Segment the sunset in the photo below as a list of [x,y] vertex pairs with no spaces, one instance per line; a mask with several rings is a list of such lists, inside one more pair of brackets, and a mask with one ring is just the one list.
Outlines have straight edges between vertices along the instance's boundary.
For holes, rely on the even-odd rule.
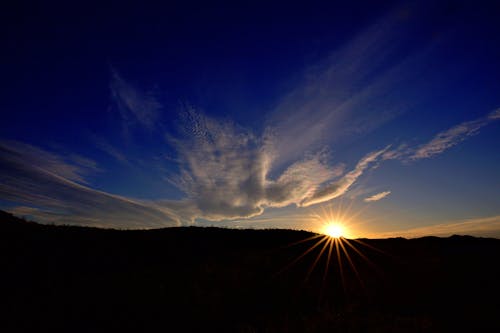
[[346,233],[343,226],[337,222],[333,222],[326,225],[325,226],[323,230],[324,234],[331,237],[336,238],[343,237]]
[[1,6],[2,76],[0,138],[0,230],[5,274],[1,281],[10,305],[4,332],[56,330],[69,331],[104,331],[241,332],[393,332],[500,331],[500,298],[498,257],[500,250],[500,5],[493,1],[442,1],[262,2],[97,2],[75,3],[13,2]]

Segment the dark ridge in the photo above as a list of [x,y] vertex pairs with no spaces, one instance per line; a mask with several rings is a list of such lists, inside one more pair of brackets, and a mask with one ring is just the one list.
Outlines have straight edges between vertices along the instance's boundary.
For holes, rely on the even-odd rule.
[[426,237],[415,239],[362,239],[363,244],[350,241],[364,256],[346,246],[355,268],[347,264],[346,254],[342,253],[343,269],[339,269],[336,250],[332,251],[328,272],[325,278],[326,254],[321,257],[313,271],[309,271],[323,245],[318,246],[296,263],[289,265],[318,240],[301,241],[315,234],[303,231],[279,230],[247,230],[187,227],[128,231],[79,227],[42,225],[20,219],[0,211],[0,260],[1,264],[0,293],[4,309],[0,313],[0,332],[66,331],[77,332],[117,331],[127,332],[389,332],[500,331],[500,264],[500,240],[456,235],[448,238]]

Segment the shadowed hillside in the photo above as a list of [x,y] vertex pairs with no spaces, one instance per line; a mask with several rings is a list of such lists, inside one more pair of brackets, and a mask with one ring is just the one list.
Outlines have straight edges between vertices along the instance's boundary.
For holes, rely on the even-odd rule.
[[348,265],[346,253],[341,253],[342,270],[339,265],[336,249],[331,252],[329,268],[326,274],[327,250],[321,257],[314,269],[310,270],[322,246],[318,246],[294,264],[289,265],[318,240],[298,242],[314,235],[307,232],[284,230],[237,230],[191,227],[144,231],[123,231],[61,226],[47,226],[26,222],[1,211],[0,224],[1,297],[4,308],[1,313],[0,330],[4,332],[54,330],[73,332],[113,331],[150,332],[216,331],[242,332],[431,332],[464,330],[491,331],[500,329],[500,264],[500,240],[459,236],[440,238],[365,240],[352,242],[362,255],[347,245],[347,253],[354,265]]

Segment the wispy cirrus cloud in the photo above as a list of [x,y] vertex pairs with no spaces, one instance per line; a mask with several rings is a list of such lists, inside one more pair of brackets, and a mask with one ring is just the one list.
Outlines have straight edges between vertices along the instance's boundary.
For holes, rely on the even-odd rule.
[[[229,122],[220,121],[206,116],[188,107],[183,114],[180,135],[176,137],[168,135],[166,140],[178,150],[179,173],[171,175],[169,181],[186,194],[186,198],[183,202],[184,216],[189,216],[191,220],[198,218],[215,221],[254,217],[263,213],[266,208],[284,207],[290,205],[305,207],[325,202],[344,195],[365,171],[377,165],[384,153],[389,147],[369,153],[360,160],[352,170],[344,174],[344,164],[329,165],[327,154],[321,151],[314,154],[308,154],[289,164],[279,173],[271,172],[277,160],[276,139],[270,132],[266,131],[260,136],[241,128]],[[170,207],[175,202],[169,201],[164,204]]]
[[149,130],[153,130],[160,116],[162,106],[154,96],[149,92],[143,92],[135,87],[127,81],[113,68],[111,72],[112,77],[110,83],[111,95],[118,108],[125,129],[133,125],[138,124]]
[[319,189],[301,201],[300,205],[305,207],[316,204],[328,201],[338,197],[346,193],[350,188],[363,173],[366,169],[380,161],[380,158],[389,147],[384,148],[384,149],[372,152],[368,154],[359,161],[354,169],[349,172],[339,179]]
[[500,109],[497,109],[484,116],[474,120],[463,122],[435,135],[433,139],[428,142],[415,147],[408,146],[407,144],[402,144],[396,148],[388,151],[383,155],[383,159],[386,160],[394,159],[408,162],[432,157],[440,154],[462,142],[468,138],[479,133],[480,129],[493,122],[500,119]]
[[100,137],[93,135],[90,136],[91,140],[96,147],[100,150],[116,160],[120,162],[125,164],[129,164],[129,160],[127,156],[117,148],[109,143],[108,141]]
[[271,177],[271,170],[276,158],[273,136],[267,133],[258,136],[231,123],[212,119],[190,109],[185,112],[185,121],[178,137],[168,136],[168,140],[178,151],[179,172],[170,177],[170,181],[186,194],[183,200],[161,200],[151,201],[137,200],[92,189],[85,178],[88,173],[95,170],[95,164],[84,158],[68,160],[54,153],[29,145],[17,142],[4,142],[0,147],[0,199],[23,204],[11,211],[26,215],[36,216],[39,221],[48,222],[126,228],[149,228],[191,223],[198,218],[215,221],[252,217],[262,214],[266,208],[292,205],[307,206],[330,200],[343,194],[371,164],[375,163],[384,150],[368,154],[356,165],[355,169],[344,175],[344,164],[329,165],[327,153],[321,152],[310,154],[290,164],[280,173]]
[[185,122],[179,138],[169,137],[169,141],[178,150],[180,165],[180,175],[173,175],[170,181],[187,195],[187,202],[191,205],[194,217],[215,220],[252,217],[260,214],[268,207],[281,207],[293,204],[297,204],[314,193],[323,182],[342,175],[343,166],[339,165],[331,167],[326,163],[324,154],[319,153],[308,156],[291,164],[280,174],[274,178],[270,178],[270,171],[276,157],[273,138],[267,135],[257,136],[230,123],[215,120],[198,113],[192,109],[187,109],[184,115]]
[[[168,135],[168,141],[178,151],[179,172],[171,175],[169,181],[185,193],[185,199],[178,200],[141,201],[96,190],[88,186],[86,175],[98,170],[96,163],[81,156],[72,154],[66,158],[51,152],[19,142],[8,141],[0,143],[0,199],[25,204],[12,210],[25,215],[38,216],[40,221],[125,228],[150,228],[190,223],[199,218],[215,221],[247,218],[262,214],[266,208],[292,206],[305,207],[329,201],[345,194],[367,170],[378,166],[391,153],[398,158],[402,156],[414,156],[424,145],[415,150],[401,145],[398,150],[406,152],[399,155],[387,147],[365,155],[350,172],[344,173],[344,164],[329,165],[325,152],[309,154],[291,163],[278,174],[271,172],[277,158],[275,138],[269,130],[262,135],[257,135],[232,123],[207,117],[191,108],[183,112],[183,125],[178,136]],[[498,110],[483,118],[459,125],[446,132],[462,136],[500,118]],[[391,192],[385,191],[366,198],[366,202],[380,200]],[[439,138],[448,137],[439,134]]]
[[[58,155],[31,145],[15,141],[0,141],[0,155],[4,164],[8,163],[15,164],[20,166],[24,164],[34,169],[45,170],[73,182],[82,184],[86,184],[85,176],[92,172],[96,171],[97,167],[95,162],[77,155],[73,153],[68,159]],[[4,178],[8,175],[4,173]]]
[[373,202],[378,201],[386,197],[390,194],[391,194],[391,191],[382,191],[384,192],[377,193],[364,199],[365,202]]
[[[396,28],[404,24],[396,13],[391,13],[333,53],[320,65],[308,69],[303,80],[281,98],[264,126],[263,135],[257,135],[228,122],[217,121],[192,110],[183,113],[184,131],[180,137],[168,136],[168,142],[178,151],[179,174],[172,174],[167,180],[186,194],[183,216],[189,216],[191,220],[198,218],[217,220],[251,217],[262,214],[266,208],[291,205],[308,206],[328,201],[343,195],[372,164],[376,164],[386,149],[368,154],[360,160],[353,170],[343,175],[343,164],[332,166],[328,164],[324,153],[317,153],[336,136],[347,136],[371,130],[393,117],[401,111],[399,103],[384,103],[395,81],[403,79],[411,66],[411,60],[405,59],[392,66],[386,66],[387,57],[399,47],[393,43]],[[160,107],[154,99],[149,99],[122,78],[117,72],[113,70],[111,87],[113,96],[119,107],[123,119],[127,124],[131,119],[149,128],[154,124],[155,114]],[[165,201],[167,207],[175,203]]]
[[493,121],[500,119],[500,109],[497,109],[486,116],[472,121],[464,122],[438,134],[429,142],[418,147],[408,159],[414,160],[428,158],[441,153],[463,141],[469,137],[478,134],[480,129]]
[[[403,144],[391,151],[389,147],[366,154],[351,171],[344,173],[344,164],[329,165],[325,152],[308,154],[288,164],[280,173],[271,172],[278,159],[279,143],[271,127],[261,135],[257,135],[232,123],[207,117],[191,108],[183,111],[181,131],[179,136],[168,135],[168,142],[179,152],[176,161],[179,167],[179,173],[172,174],[168,180],[186,194],[183,200],[171,200],[141,201],[96,190],[88,186],[86,175],[99,170],[95,162],[78,155],[72,154],[66,158],[51,152],[19,142],[1,142],[0,150],[0,199],[26,204],[12,210],[22,214],[37,216],[40,221],[125,228],[149,228],[191,223],[199,218],[215,221],[247,218],[262,214],[266,208],[294,205],[305,207],[329,201],[344,195],[366,171],[387,159],[411,160],[427,158],[442,152],[478,132],[480,128],[500,118],[500,111],[496,110],[484,117],[457,125],[437,135],[429,143],[413,148]],[[390,190],[365,198],[366,202],[379,200],[388,195]],[[119,154],[118,159],[127,159]]]
[[[256,134],[227,121],[220,121],[203,115],[191,109],[183,112],[183,126],[179,136],[168,135],[168,143],[176,149],[178,155],[172,161],[178,164],[178,172],[171,173],[167,180],[186,194],[182,200],[141,201],[95,190],[90,187],[85,177],[91,170],[92,163],[83,159],[68,161],[57,155],[32,146],[13,143],[2,146],[1,156],[0,197],[29,205],[16,208],[20,212],[38,214],[41,220],[125,227],[144,227],[167,226],[191,222],[198,218],[216,221],[253,217],[262,214],[265,209],[293,205],[305,207],[329,201],[344,195],[369,170],[385,160],[394,159],[410,161],[432,157],[443,152],[476,133],[485,125],[500,118],[500,111],[496,110],[483,118],[460,124],[438,134],[428,143],[412,148],[404,144],[392,150],[388,147],[368,153],[349,171],[344,173],[343,163],[331,164],[327,155],[320,150],[326,145],[334,144],[336,138],[365,133],[381,125],[405,110],[408,99],[395,86],[418,71],[414,67],[426,56],[425,52],[394,57],[402,41],[399,30],[404,30],[405,22],[395,10],[334,52],[319,65],[309,68],[295,86],[277,102],[261,134]],[[125,131],[136,125],[151,131],[158,128],[162,107],[154,96],[134,86],[113,69],[111,73],[110,89]],[[120,161],[127,163],[132,159],[105,140],[96,140],[96,147]],[[390,190],[365,198],[367,202],[379,200],[388,195]]]
[[[306,70],[302,79],[287,93],[279,100],[270,117],[267,125],[273,129],[279,153],[278,165],[285,164],[298,157],[302,151],[319,149],[325,144],[331,144],[346,138],[365,134],[389,121],[407,110],[413,99],[403,97],[409,92],[393,88],[402,87],[401,82],[416,80],[415,69],[422,65],[432,47],[427,45],[414,52],[406,54],[398,52],[405,40],[402,36],[403,32],[410,27],[414,18],[411,14],[411,8],[396,8],[375,23],[365,29],[343,46],[335,50],[325,59]],[[401,14],[401,10],[410,13],[403,18]]]
[[[177,215],[169,209],[151,202],[136,200],[96,190],[89,187],[84,177],[89,171],[88,167],[75,164],[54,153],[23,143],[9,141],[0,143],[0,199],[23,204],[22,209],[24,215],[32,215],[42,222],[46,222],[124,228],[145,228],[171,226],[178,225],[180,222]],[[17,212],[15,207],[12,211]]]
[[171,175],[169,181],[183,191],[186,196],[181,200],[159,199],[155,201],[137,200],[92,189],[85,176],[97,170],[95,162],[80,156],[71,155],[69,159],[43,149],[18,142],[3,142],[0,146],[0,199],[23,204],[15,210],[26,215],[38,216],[38,220],[47,222],[127,228],[149,228],[191,223],[198,218],[215,221],[253,217],[262,214],[266,208],[291,206],[308,206],[327,201],[343,195],[369,167],[376,164],[386,149],[369,153],[359,161],[353,170],[344,174],[344,164],[331,165],[327,154],[323,151],[308,154],[290,163],[279,173],[271,172],[277,157],[275,138],[270,130],[257,135],[230,122],[213,119],[191,109],[183,111],[179,136],[168,135],[168,141],[178,152],[177,160],[179,172]]

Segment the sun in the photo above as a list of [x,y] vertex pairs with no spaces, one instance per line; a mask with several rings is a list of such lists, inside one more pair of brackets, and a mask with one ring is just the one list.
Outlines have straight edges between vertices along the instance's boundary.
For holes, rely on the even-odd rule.
[[344,237],[344,229],[342,225],[338,223],[329,223],[324,226],[322,233],[328,236],[333,238],[337,238]]
[[328,287],[327,278],[331,264],[337,264],[336,274],[340,274],[342,285],[345,291],[347,278],[344,274],[347,267],[350,267],[361,284],[364,285],[356,265],[360,263],[359,258],[360,258],[372,266],[375,266],[368,257],[363,253],[363,249],[369,248],[382,253],[384,252],[356,237],[357,231],[352,228],[353,222],[360,213],[352,214],[349,213],[351,205],[344,210],[339,203],[339,208],[334,210],[332,205],[322,206],[319,212],[313,211],[310,216],[310,231],[314,234],[309,237],[302,239],[290,244],[290,245],[307,244],[303,253],[299,255],[276,274],[283,272],[305,258],[307,255],[314,257],[308,260],[312,262],[306,274],[305,280],[309,278],[317,265],[322,262],[326,262],[323,274],[323,288]]

